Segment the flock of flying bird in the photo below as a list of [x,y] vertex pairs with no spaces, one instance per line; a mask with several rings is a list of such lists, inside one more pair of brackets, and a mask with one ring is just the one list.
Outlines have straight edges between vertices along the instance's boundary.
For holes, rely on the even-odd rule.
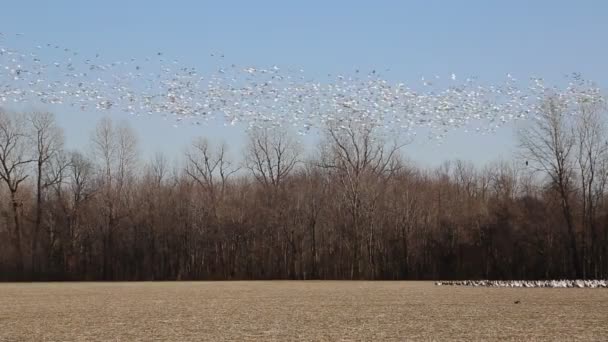
[[307,77],[303,70],[282,69],[276,66],[265,67],[226,65],[222,54],[214,54],[218,64],[214,72],[204,75],[195,68],[183,65],[159,52],[144,58],[134,58],[118,61],[109,61],[98,53],[90,56],[67,47],[49,43],[22,50],[6,46],[10,40],[23,44],[23,35],[0,34],[0,107],[35,101],[73,107],[83,110],[121,111],[137,115],[159,114],[174,117],[177,121],[188,120],[195,124],[202,124],[219,117],[224,119],[226,124],[244,123],[248,127],[291,126],[301,134],[328,125],[345,129],[353,125],[371,125],[398,134],[416,134],[417,127],[427,127],[434,138],[440,139],[452,128],[474,129],[483,132],[490,132],[511,121],[533,117],[538,112],[541,99],[548,94],[561,97],[567,105],[586,101],[603,101],[603,96],[598,88],[574,74],[565,88],[547,87],[541,78],[532,78],[530,83],[523,87],[509,74],[504,82],[498,85],[482,85],[474,78],[461,79],[452,73],[445,81],[438,77],[422,78],[419,83],[410,85],[386,81],[377,71],[365,72],[357,70],[350,75],[340,75],[319,81]]

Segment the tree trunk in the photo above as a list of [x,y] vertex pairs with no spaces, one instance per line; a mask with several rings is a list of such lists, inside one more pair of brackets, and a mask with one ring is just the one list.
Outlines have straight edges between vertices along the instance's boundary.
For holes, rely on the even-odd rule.
[[316,228],[315,230],[316,224],[316,219],[312,218],[310,222],[311,244],[311,278],[315,280],[318,276],[317,271],[317,252],[316,247],[317,249],[316,242]]
[[37,177],[36,212],[35,223],[32,231],[31,248],[31,272],[34,277],[40,270],[38,263],[37,253],[39,242],[39,236],[42,218],[42,165],[39,160],[37,170]]
[[580,261],[577,247],[576,238],[576,234],[574,229],[574,225],[570,207],[568,199],[567,200],[566,195],[562,190],[562,206],[564,217],[565,215],[568,231],[569,241],[569,245],[571,252],[573,265],[576,279],[582,276]]
[[24,258],[23,254],[21,237],[22,233],[21,230],[19,214],[19,204],[17,200],[15,191],[14,193],[12,190],[10,194],[13,212],[14,225],[13,238],[13,242],[15,246],[16,256],[16,269],[17,275],[20,279],[23,275],[24,269]]

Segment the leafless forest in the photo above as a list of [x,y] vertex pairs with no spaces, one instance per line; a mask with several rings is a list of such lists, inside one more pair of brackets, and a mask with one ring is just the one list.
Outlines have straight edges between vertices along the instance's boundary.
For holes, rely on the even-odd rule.
[[0,179],[2,183],[0,209],[0,276],[5,280],[203,280],[266,279],[500,279],[597,278],[608,277],[608,149],[603,107],[582,104],[575,116],[567,113],[558,98],[547,98],[541,116],[520,133],[517,158],[481,167],[460,160],[447,162],[437,169],[423,169],[406,161],[408,145],[387,139],[371,126],[327,127],[318,146],[307,152],[290,133],[270,130],[252,130],[240,160],[229,160],[226,146],[200,138],[184,150],[181,163],[170,163],[167,156],[160,155],[144,161],[138,155],[137,138],[127,124],[101,119],[90,138],[91,144],[76,151],[64,149],[61,129],[49,113],[0,113]]

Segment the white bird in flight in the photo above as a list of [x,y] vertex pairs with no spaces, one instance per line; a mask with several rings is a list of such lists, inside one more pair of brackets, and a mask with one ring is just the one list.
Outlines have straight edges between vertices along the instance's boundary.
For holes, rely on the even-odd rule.
[[[442,138],[448,129],[480,124],[477,130],[483,133],[490,132],[511,121],[528,117],[539,109],[536,98],[542,98],[547,88],[541,79],[533,78],[531,87],[519,86],[509,73],[505,84],[483,85],[470,76],[464,84],[453,83],[444,89],[421,76],[424,89],[410,89],[402,79],[394,83],[384,79],[374,70],[365,75],[357,70],[352,74],[339,74],[331,81],[319,81],[305,75],[302,69],[281,68],[277,65],[240,68],[218,65],[211,74],[206,75],[158,52],[150,56],[109,62],[100,54],[87,58],[84,52],[49,43],[36,45],[33,51],[21,51],[4,46],[0,46],[0,101],[20,103],[36,100],[46,104],[63,103],[82,109],[119,110],[129,113],[170,115],[179,120],[192,118],[197,122],[210,120],[222,114],[228,123],[245,122],[245,126],[276,125],[296,126],[303,132],[308,132],[311,127],[322,127],[330,122],[338,122],[346,128],[351,124],[373,126],[397,133],[404,130],[410,132],[417,126],[429,127],[433,138]],[[592,101],[603,101],[603,95],[599,89],[583,82],[579,76],[564,90],[555,90],[572,106],[583,98]],[[457,81],[456,73],[451,73],[451,81]]]

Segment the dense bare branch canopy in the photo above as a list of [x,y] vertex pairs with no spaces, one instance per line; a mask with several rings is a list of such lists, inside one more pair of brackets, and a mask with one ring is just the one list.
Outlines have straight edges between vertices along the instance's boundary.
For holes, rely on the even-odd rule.
[[249,138],[245,163],[247,168],[251,171],[257,181],[267,187],[279,187],[284,180],[293,170],[300,161],[302,149],[298,142],[289,135],[287,131],[283,130],[269,129],[254,129],[249,132]]
[[[252,131],[242,156],[243,170],[228,155],[227,145],[211,143],[203,137],[193,141],[182,156],[183,163],[171,163],[160,153],[141,165],[137,151],[137,139],[128,126],[103,118],[92,133],[90,151],[66,151],[60,142],[50,139],[54,124],[37,124],[53,117],[43,115],[31,121],[27,115],[0,114],[0,174],[2,182],[0,208],[0,279],[116,280],[231,279],[453,279],[473,278],[516,279],[608,277],[608,197],[606,187],[608,165],[604,108],[581,102],[575,111],[566,111],[559,99],[548,98],[537,120],[521,136],[521,159],[496,161],[484,167],[461,161],[448,161],[435,168],[420,168],[402,160],[407,151],[405,144],[386,140],[371,126],[340,123],[327,129],[317,152],[306,156],[296,139],[289,133],[277,131]],[[46,139],[38,140],[39,127],[43,128]]]
[[194,141],[189,149],[186,153],[187,163],[185,170],[186,174],[192,178],[197,184],[205,189],[211,195],[213,200],[217,199],[217,193],[219,190],[219,197],[223,194],[230,177],[240,169],[238,167],[234,167],[232,162],[228,159],[227,152],[227,146],[224,144],[219,145],[214,151],[207,140],[208,139],[200,138]]
[[[598,258],[597,236],[595,220],[595,209],[605,195],[606,163],[608,159],[607,140],[608,132],[603,121],[606,113],[603,102],[592,102],[587,99],[580,100],[576,105],[574,113],[570,112],[568,104],[561,98],[552,95],[546,99],[534,124],[522,131],[520,135],[520,147],[527,166],[550,179],[549,186],[557,195],[566,224],[569,238],[569,249],[572,264],[578,277],[586,277],[589,264],[588,260],[579,260],[589,258],[589,251]],[[581,214],[576,214],[576,207],[579,200],[582,207]],[[578,222],[578,217],[582,217],[582,221]]]
[[27,140],[28,138],[25,128],[25,122],[21,115],[17,114],[9,113],[0,110],[0,177],[7,185],[11,192],[17,191],[20,184],[29,176],[26,172],[27,166],[34,161],[31,154],[28,150]]

